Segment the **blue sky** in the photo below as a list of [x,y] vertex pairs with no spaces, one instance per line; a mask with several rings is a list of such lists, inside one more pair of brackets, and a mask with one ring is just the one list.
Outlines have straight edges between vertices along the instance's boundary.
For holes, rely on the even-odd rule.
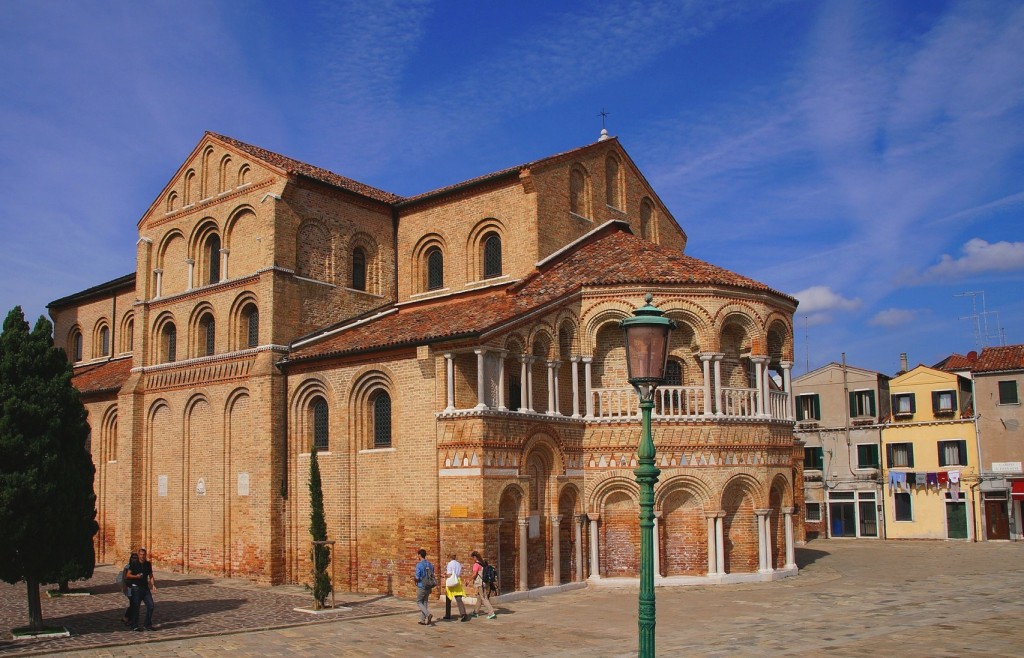
[[686,253],[754,278],[801,299],[795,329],[796,374],[846,356],[851,364],[893,374],[904,350],[914,365],[977,347],[972,310],[982,311],[981,298],[957,294],[984,291],[989,334],[1003,330],[1007,344],[1024,342],[1024,7],[1020,2],[587,2],[388,1],[362,2],[59,2],[8,0],[0,5],[0,229],[0,310],[21,304],[32,321],[55,299],[133,271],[137,221],[207,129],[223,133],[401,195],[412,195],[589,143],[598,137],[605,108],[610,133],[618,137],[690,237]]

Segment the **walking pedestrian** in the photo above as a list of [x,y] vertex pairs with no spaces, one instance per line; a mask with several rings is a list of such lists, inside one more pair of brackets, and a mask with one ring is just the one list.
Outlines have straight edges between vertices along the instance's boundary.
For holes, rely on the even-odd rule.
[[149,631],[155,630],[152,625],[153,613],[155,608],[152,593],[156,588],[152,567],[152,563],[148,560],[146,548],[139,548],[138,552],[140,561],[143,568],[143,578],[140,593],[140,602],[146,604],[146,613],[143,628]]
[[463,601],[465,594],[461,578],[462,566],[454,553],[450,555],[450,560],[446,566],[446,609],[445,620],[451,620],[451,601],[455,599],[460,615],[460,621],[463,622],[469,621],[469,617],[466,611]]
[[436,579],[434,573],[434,567],[432,563],[426,559],[426,553],[425,549],[419,549],[418,553],[419,561],[417,562],[414,574],[414,578],[417,588],[417,605],[421,613],[421,619],[418,623],[421,625],[432,625],[432,616],[429,611],[429,598],[433,588],[436,586]]
[[139,609],[142,598],[142,584],[145,580],[144,572],[144,568],[139,558],[139,553],[133,552],[130,556],[129,562],[125,575],[125,581],[128,585],[129,597],[129,624],[133,631],[141,631],[139,624]]
[[489,619],[495,619],[497,616],[489,599],[494,578],[494,569],[482,557],[478,551],[473,551],[470,556],[474,558],[474,563],[472,567],[472,584],[476,591],[476,603],[473,616],[478,618],[480,609],[482,606]]

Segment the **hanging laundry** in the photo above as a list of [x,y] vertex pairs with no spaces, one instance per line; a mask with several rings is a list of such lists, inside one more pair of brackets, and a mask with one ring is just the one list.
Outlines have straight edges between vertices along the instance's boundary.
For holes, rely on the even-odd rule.
[[950,482],[950,491],[951,497],[953,501],[958,501],[960,498],[960,486],[959,482]]
[[948,486],[949,477],[948,472],[938,472],[937,475],[938,485],[940,488],[944,488]]
[[890,471],[888,475],[888,484],[890,496],[895,489],[896,481],[896,472]]
[[927,486],[933,486],[938,488],[938,474],[934,472],[927,472]]
[[927,474],[926,472],[917,472],[916,477],[918,488],[926,489],[928,485]]
[[960,479],[960,470],[952,470],[948,472],[948,474],[950,483],[953,484],[959,483]]
[[895,485],[897,490],[902,490],[906,488],[907,480],[907,472],[896,472],[893,474],[895,477]]
[[916,486],[917,482],[916,478],[917,476],[916,472],[906,472],[906,480],[908,491],[912,487]]

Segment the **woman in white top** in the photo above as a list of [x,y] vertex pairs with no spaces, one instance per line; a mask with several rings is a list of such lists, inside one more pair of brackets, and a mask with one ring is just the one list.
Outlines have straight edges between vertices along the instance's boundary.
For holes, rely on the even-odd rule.
[[451,620],[451,601],[455,599],[460,615],[460,621],[464,622],[469,621],[469,617],[466,611],[463,599],[465,592],[461,579],[462,566],[455,554],[450,554],[450,560],[446,566],[446,609],[445,620]]

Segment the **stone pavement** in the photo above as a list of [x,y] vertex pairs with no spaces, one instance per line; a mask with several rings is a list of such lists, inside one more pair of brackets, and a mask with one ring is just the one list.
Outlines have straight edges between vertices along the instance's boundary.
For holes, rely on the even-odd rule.
[[[657,589],[657,652],[664,656],[897,656],[901,658],[960,656],[1010,657],[1024,655],[1024,543],[913,542],[854,540],[817,540],[797,550],[800,576],[775,582]],[[11,642],[5,629],[24,623],[24,588],[0,587],[0,656],[52,652],[83,656],[442,656],[457,653],[508,656],[635,656],[637,593],[636,587],[587,589],[497,605],[497,620],[473,619],[470,623],[438,622],[429,629],[418,625],[414,602],[344,594],[338,601],[353,608],[342,616],[312,620],[290,609],[309,601],[298,587],[270,588],[228,581],[157,574],[163,584],[157,593],[157,632],[140,634],[125,631],[117,619],[124,600],[115,590],[112,571],[96,575],[96,596],[44,600],[45,620],[70,627],[75,636],[58,640]]]

